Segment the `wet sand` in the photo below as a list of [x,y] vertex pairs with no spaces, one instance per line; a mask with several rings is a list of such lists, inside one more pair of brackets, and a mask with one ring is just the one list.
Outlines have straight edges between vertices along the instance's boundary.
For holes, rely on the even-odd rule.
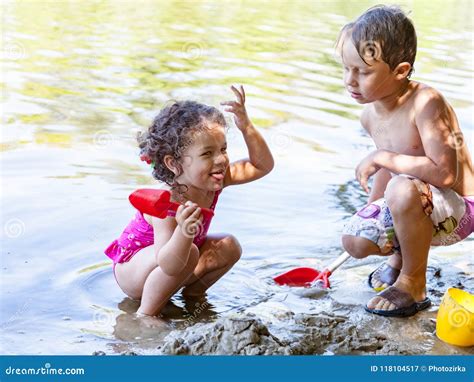
[[[159,325],[154,327],[128,314],[128,320],[117,321],[114,332],[128,342],[119,352],[123,354],[200,355],[210,354],[233,355],[340,355],[344,354],[389,355],[444,354],[474,354],[474,347],[466,348],[453,346],[440,341],[435,334],[437,311],[445,290],[450,286],[470,290],[474,287],[474,274],[468,271],[473,265],[468,252],[456,257],[455,263],[440,262],[428,268],[428,292],[433,304],[431,308],[410,318],[388,318],[367,314],[361,305],[373,294],[366,285],[360,285],[360,277],[353,278],[349,275],[358,268],[357,275],[369,269],[373,264],[360,266],[352,264],[339,272],[339,277],[331,290],[300,288],[275,287],[275,293],[270,300],[259,303],[238,313],[233,313],[212,319],[211,305],[205,299],[194,303],[195,311],[190,310],[188,317],[179,323],[169,324],[166,319]],[[148,334],[150,341],[145,347],[142,338]],[[174,309],[169,305],[169,311]]]

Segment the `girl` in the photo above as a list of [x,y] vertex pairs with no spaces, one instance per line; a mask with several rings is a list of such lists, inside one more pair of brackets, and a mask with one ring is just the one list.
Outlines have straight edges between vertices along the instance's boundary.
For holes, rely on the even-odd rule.
[[272,170],[274,163],[272,155],[265,141],[250,121],[245,108],[245,92],[242,85],[238,91],[233,85],[232,90],[237,97],[236,101],[222,102],[226,107],[225,111],[233,113],[236,126],[242,133],[249,151],[249,158],[229,164],[225,133],[226,123],[223,115],[218,109],[191,101],[180,101],[166,107],[160,112],[146,132],[138,136],[141,159],[152,164],[154,178],[168,185],[172,200],[182,204],[174,215],[161,219],[137,212],[118,240],[114,241],[104,252],[114,261],[114,274],[121,289],[132,299],[142,299],[137,315],[158,315],[171,297],[182,287],[184,296],[200,296],[235,264],[241,256],[241,248],[236,238],[231,235],[206,235],[212,218],[204,219],[200,208],[215,208],[220,193],[225,186],[250,182],[265,176]]

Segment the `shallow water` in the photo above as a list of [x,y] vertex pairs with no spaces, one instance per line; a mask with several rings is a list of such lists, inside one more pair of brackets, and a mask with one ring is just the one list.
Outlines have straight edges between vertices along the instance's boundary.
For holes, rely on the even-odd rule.
[[[236,312],[253,311],[263,318],[288,309],[294,312],[315,313],[338,301],[344,314],[363,318],[362,305],[371,297],[364,279],[379,260],[352,261],[332,276],[333,288],[328,295],[310,298],[275,286],[270,277],[296,266],[322,267],[340,253],[340,234],[345,220],[366,198],[353,180],[354,167],[372,146],[358,124],[359,106],[343,91],[341,69],[334,57],[333,45],[340,27],[375,2],[337,2],[225,3],[159,2],[129,3],[58,3],[48,7],[35,3],[3,2],[1,174],[1,345],[3,354],[91,354],[95,349],[117,354],[125,351],[152,352],[168,331]],[[215,105],[232,97],[228,85],[243,82],[247,91],[249,113],[270,144],[277,163],[274,172],[258,182],[224,190],[210,231],[234,233],[244,248],[243,258],[235,268],[209,291],[206,302],[189,302],[176,295],[165,311],[170,327],[159,331],[136,321],[131,314],[138,307],[119,290],[103,250],[120,232],[134,213],[126,198],[134,189],[153,184],[148,167],[139,161],[134,136],[167,100],[190,98]],[[420,36],[415,78],[439,88],[455,108],[468,144],[473,152],[472,3],[459,1],[447,7],[435,1],[409,4]],[[466,288],[473,291],[473,238],[463,243],[431,252],[431,264],[447,270],[447,282],[455,284],[458,269],[468,273]],[[408,331],[414,349],[446,355],[456,350],[431,337],[420,342],[415,331]],[[228,132],[229,154],[235,160],[245,155],[245,146],[234,126]],[[404,322],[394,321],[389,328],[400,331]],[[422,315],[435,318],[436,307]],[[380,329],[388,320],[373,320]],[[448,285],[434,287],[444,292]]]

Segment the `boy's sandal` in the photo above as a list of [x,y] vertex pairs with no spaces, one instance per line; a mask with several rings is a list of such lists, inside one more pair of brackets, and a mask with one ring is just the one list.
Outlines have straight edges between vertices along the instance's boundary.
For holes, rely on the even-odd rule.
[[376,280],[389,285],[389,286],[393,285],[398,278],[400,271],[386,263],[383,263],[371,273],[369,274],[368,279],[368,285],[373,289],[378,292],[383,290],[387,287],[373,287],[373,281]]
[[394,286],[391,286],[378,294],[377,295],[393,303],[398,308],[391,310],[386,310],[370,309],[365,305],[365,310],[370,313],[388,317],[407,317],[412,316],[421,311],[426,309],[431,306],[431,300],[427,297],[423,300],[417,303],[410,294]]

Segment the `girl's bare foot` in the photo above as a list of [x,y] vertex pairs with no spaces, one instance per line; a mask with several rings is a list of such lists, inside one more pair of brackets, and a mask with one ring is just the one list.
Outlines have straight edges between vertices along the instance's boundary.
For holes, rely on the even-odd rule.
[[138,322],[148,328],[153,328],[160,329],[169,328],[169,325],[165,320],[158,316],[153,316],[141,313],[137,311],[135,314],[135,317]]

